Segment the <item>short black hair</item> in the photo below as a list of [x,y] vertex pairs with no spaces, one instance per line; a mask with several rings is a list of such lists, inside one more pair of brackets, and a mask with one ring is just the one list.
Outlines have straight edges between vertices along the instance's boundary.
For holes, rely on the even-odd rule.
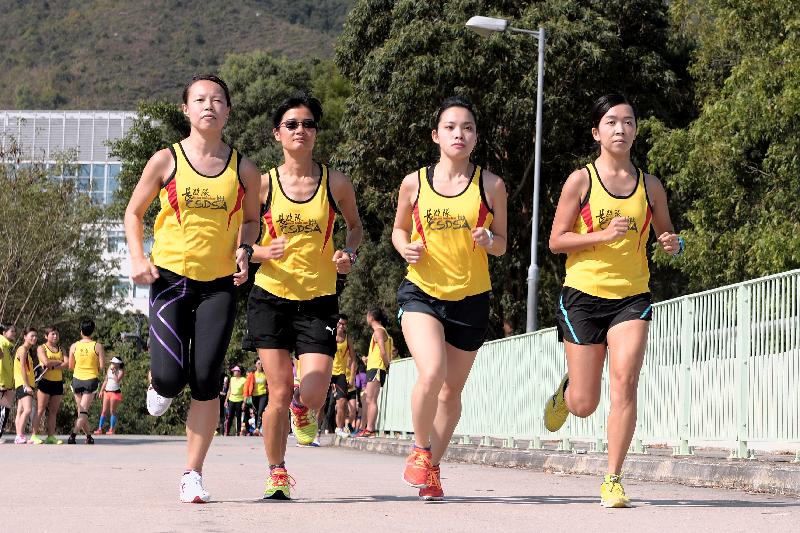
[[344,313],[340,313],[338,318],[341,320],[349,321],[348,315]]
[[188,103],[188,94],[189,90],[194,83],[205,80],[215,83],[223,89],[225,95],[227,107],[231,107],[231,102],[229,90],[227,84],[219,77],[213,74],[202,74],[198,75],[194,75],[188,83],[184,87],[182,95],[182,99],[184,104]]
[[638,120],[637,111],[635,106],[627,96],[619,93],[613,93],[602,96],[595,101],[591,109],[590,117],[592,128],[598,128],[603,116],[612,108],[618,105],[625,104],[629,105],[632,108],[635,120]]
[[388,323],[388,320],[386,315],[382,308],[376,306],[369,309],[368,314],[374,320],[378,322],[383,326],[386,327]]
[[277,106],[272,115],[273,127],[278,129],[285,113],[290,110],[301,106],[310,109],[316,123],[319,124],[323,116],[323,112],[321,102],[316,98],[312,96],[306,91],[300,91],[285,99]]
[[85,336],[90,336],[94,333],[95,329],[95,322],[91,319],[83,319],[80,323],[80,332]]
[[470,100],[462,96],[455,95],[447,98],[443,101],[437,110],[433,124],[433,130],[437,129],[442,115],[444,111],[452,107],[460,107],[466,109],[472,114],[476,126],[477,128],[477,115],[475,111],[474,106]]
[[6,333],[10,331],[11,330],[16,330],[16,326],[13,324],[3,324],[5,325],[0,325],[0,330],[1,328],[2,333]]

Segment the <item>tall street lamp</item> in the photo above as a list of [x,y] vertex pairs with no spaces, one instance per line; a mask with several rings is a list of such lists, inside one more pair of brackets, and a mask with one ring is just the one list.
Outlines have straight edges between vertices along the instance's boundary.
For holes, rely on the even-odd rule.
[[533,202],[532,206],[531,261],[528,271],[527,321],[526,326],[526,332],[536,331],[537,326],[537,319],[539,270],[537,257],[540,177],[540,171],[542,124],[543,90],[545,35],[545,30],[541,27],[536,31],[510,27],[507,20],[480,16],[476,16],[469,19],[465,26],[484,37],[489,37],[492,33],[508,31],[538,36],[538,69],[535,138],[534,171]]

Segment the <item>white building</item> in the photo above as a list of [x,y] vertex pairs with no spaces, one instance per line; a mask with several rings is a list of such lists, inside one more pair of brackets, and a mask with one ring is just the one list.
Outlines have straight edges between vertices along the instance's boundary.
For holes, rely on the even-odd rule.
[[[111,156],[108,142],[122,138],[132,127],[136,114],[128,111],[52,111],[0,110],[0,146],[6,147],[14,138],[20,148],[25,159],[52,165],[55,179],[75,179],[77,189],[91,196],[92,201],[101,204],[109,204],[113,199],[113,194],[118,188],[117,176],[121,168],[120,160]],[[128,309],[147,313],[148,297],[146,287],[138,287],[129,280],[130,264],[123,227],[119,221],[108,225],[106,259],[117,259],[118,267],[114,273],[118,279],[114,290],[127,294]],[[68,153],[74,154],[75,171],[64,176],[60,169],[56,175],[56,163]]]

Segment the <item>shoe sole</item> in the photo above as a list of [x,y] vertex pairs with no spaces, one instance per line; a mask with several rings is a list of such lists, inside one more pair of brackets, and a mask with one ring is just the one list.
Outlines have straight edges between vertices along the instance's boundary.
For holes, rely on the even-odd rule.
[[444,501],[444,496],[440,497],[428,496],[420,496],[420,500],[421,500],[425,502],[439,502]]
[[193,500],[189,501],[181,499],[182,504],[183,503],[194,504],[203,504],[208,503],[208,501],[203,499],[201,496],[195,496]]
[[292,499],[284,493],[284,492],[280,490],[276,490],[275,492],[270,495],[265,494],[262,498],[264,500],[269,500],[288,501]]
[[628,508],[632,507],[630,502],[625,502],[615,501],[607,502],[601,500],[601,506],[605,508]]

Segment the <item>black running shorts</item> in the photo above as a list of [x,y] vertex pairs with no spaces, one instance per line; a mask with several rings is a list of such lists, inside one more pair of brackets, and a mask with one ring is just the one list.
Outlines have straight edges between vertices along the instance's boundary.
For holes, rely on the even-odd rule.
[[347,397],[348,384],[345,374],[339,374],[331,376],[331,382],[334,386],[334,399],[336,400],[343,399]]
[[619,299],[608,299],[590,295],[570,287],[563,287],[556,303],[556,313],[558,337],[559,342],[568,342],[581,345],[606,344],[606,338],[609,329],[619,323],[631,320],[641,320],[650,321],[652,317],[652,301],[650,293],[644,293]]
[[45,394],[52,396],[58,396],[64,394],[63,381],[52,381],[44,378],[40,380],[38,386],[38,390]]
[[33,389],[33,393],[30,393],[26,392],[23,386],[22,386],[15,388],[15,400],[19,400],[27,396],[29,396],[33,397],[35,393],[35,389]]
[[72,383],[73,392],[76,394],[86,394],[93,393],[97,391],[99,386],[99,381],[97,378],[88,380],[82,380],[73,378]]
[[462,300],[454,301],[440,300],[429,295],[405,278],[397,290],[397,299],[399,308],[398,319],[402,321],[402,314],[408,312],[419,312],[431,315],[442,323],[446,342],[456,348],[468,352],[477,351],[484,342],[488,328],[489,314],[489,292],[466,297]]
[[385,370],[379,369],[367,369],[367,382],[378,381],[382,387],[385,384],[387,373]]
[[296,357],[306,353],[319,353],[334,356],[337,348],[335,337],[339,311],[337,295],[333,294],[301,301],[282,298],[272,294],[255,284],[249,295],[247,313],[248,329],[256,348],[267,349],[283,349],[294,353]]

